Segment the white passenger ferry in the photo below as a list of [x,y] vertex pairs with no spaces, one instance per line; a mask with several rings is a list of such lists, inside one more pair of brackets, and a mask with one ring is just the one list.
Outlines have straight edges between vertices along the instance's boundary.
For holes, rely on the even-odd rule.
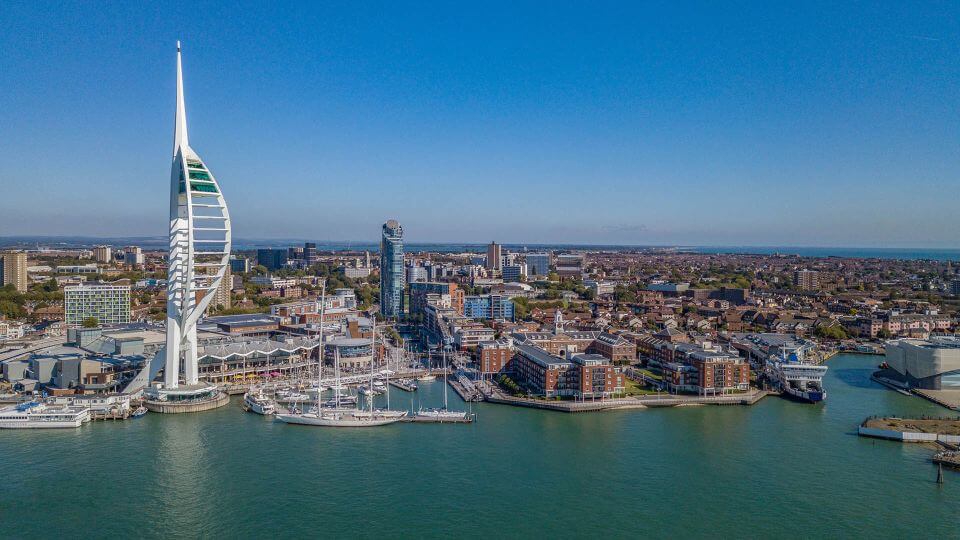
[[47,428],[75,428],[90,420],[90,409],[85,407],[55,406],[50,406],[40,402],[31,402],[5,408],[0,411],[0,429]]

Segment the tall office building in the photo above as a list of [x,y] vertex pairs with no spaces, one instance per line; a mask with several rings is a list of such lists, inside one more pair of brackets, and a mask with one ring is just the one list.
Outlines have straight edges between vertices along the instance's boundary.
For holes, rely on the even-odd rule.
[[231,272],[238,273],[246,273],[250,271],[250,261],[248,258],[244,257],[231,256],[230,261],[230,266]]
[[13,285],[16,290],[22,292],[26,292],[28,287],[27,268],[27,256],[25,252],[17,251],[0,253],[0,286]]
[[124,249],[124,265],[132,267],[144,265],[144,257],[141,247],[131,246]]
[[64,303],[65,323],[71,327],[81,326],[86,318],[95,318],[100,325],[113,325],[129,323],[131,315],[130,302],[130,286],[93,283],[89,284],[82,283],[74,286],[68,286],[64,288]]
[[545,276],[549,273],[550,261],[550,253],[530,253],[525,255],[528,276]]
[[495,242],[491,242],[487,247],[486,262],[485,266],[487,270],[493,270],[497,271],[502,270],[502,249],[500,245]]
[[97,246],[93,249],[93,255],[96,262],[101,263],[113,263],[112,247],[105,245]]
[[527,273],[527,268],[525,263],[521,263],[519,264],[512,264],[504,265],[503,268],[502,274],[504,282],[518,282],[526,279]]
[[284,248],[278,249],[257,249],[257,264],[265,267],[271,271],[280,269],[287,265],[288,254],[288,250]]
[[309,264],[313,264],[317,262],[318,258],[317,251],[315,243],[305,243],[303,250],[303,259]]
[[388,220],[382,227],[382,238],[380,248],[380,311],[386,317],[399,317],[403,315],[404,309],[404,293],[405,285],[403,243],[403,229],[396,220]]

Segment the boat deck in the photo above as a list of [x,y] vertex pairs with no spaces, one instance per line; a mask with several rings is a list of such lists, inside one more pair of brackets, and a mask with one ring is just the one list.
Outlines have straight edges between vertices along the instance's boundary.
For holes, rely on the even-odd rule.
[[399,422],[418,423],[439,423],[462,424],[472,423],[474,419],[473,415],[468,415],[461,418],[436,418],[409,416],[402,418]]

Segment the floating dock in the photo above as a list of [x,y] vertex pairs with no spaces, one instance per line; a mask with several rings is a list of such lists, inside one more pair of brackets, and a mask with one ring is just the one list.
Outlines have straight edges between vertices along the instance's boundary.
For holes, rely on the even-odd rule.
[[398,380],[391,379],[389,382],[390,385],[399,389],[409,392],[414,392],[417,388],[411,385],[405,384]]

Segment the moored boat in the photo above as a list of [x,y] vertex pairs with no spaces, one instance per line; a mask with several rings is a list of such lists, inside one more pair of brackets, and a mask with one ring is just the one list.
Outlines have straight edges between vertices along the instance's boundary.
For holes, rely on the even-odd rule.
[[262,390],[260,390],[255,393],[249,392],[244,395],[244,407],[247,411],[262,415],[270,415],[276,413],[276,408],[273,402],[263,394]]
[[782,392],[784,396],[799,401],[809,403],[817,403],[825,400],[827,396],[822,384],[822,380],[828,368],[826,365],[810,363],[797,351],[788,355],[785,351],[767,361],[767,370],[771,380]]
[[77,428],[91,419],[89,408],[64,406],[60,407],[52,407],[40,402],[31,402],[5,408],[0,411],[0,429],[47,428]]

